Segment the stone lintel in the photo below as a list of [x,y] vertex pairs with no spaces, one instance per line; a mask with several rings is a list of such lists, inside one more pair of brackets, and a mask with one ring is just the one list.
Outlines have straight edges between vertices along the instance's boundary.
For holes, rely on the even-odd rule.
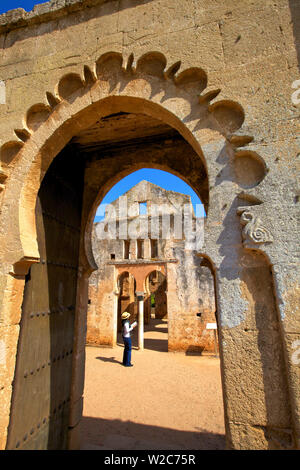
[[105,264],[109,265],[120,266],[124,266],[131,265],[129,266],[142,265],[154,265],[170,263],[178,263],[178,259],[159,259],[155,260],[143,259],[136,259],[134,260],[121,260],[109,261]]

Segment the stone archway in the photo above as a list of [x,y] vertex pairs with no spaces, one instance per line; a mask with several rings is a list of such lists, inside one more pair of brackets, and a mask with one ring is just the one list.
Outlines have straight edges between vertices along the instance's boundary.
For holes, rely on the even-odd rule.
[[123,271],[118,277],[118,288],[119,292],[118,307],[117,332],[121,332],[121,317],[122,313],[126,311],[130,313],[132,322],[136,320],[138,314],[135,303],[136,282],[134,276],[127,271]]
[[[203,93],[207,85],[207,77],[205,72],[197,67],[178,73],[180,63],[173,64],[165,72],[166,60],[162,53],[152,52],[145,54],[135,64],[132,55],[124,66],[121,54],[110,52],[100,57],[93,69],[84,66],[83,76],[74,74],[63,76],[53,93],[47,92],[46,97],[47,104],[37,104],[29,109],[25,118],[26,126],[21,130],[16,131],[19,140],[7,142],[1,146],[0,153],[5,191],[5,196],[9,198],[10,182],[16,169],[23,178],[22,191],[19,196],[20,204],[15,221],[20,228],[20,264],[26,260],[30,263],[38,254],[34,233],[34,216],[35,198],[32,193],[37,194],[41,182],[52,160],[74,135],[96,123],[102,117],[124,111],[145,114],[159,119],[178,131],[197,153],[205,168],[207,164],[202,148],[208,141],[217,143],[216,149],[225,144],[226,140],[232,141],[231,147],[235,154],[236,142],[233,133],[240,128],[244,120],[244,113],[239,103],[225,100],[210,104],[222,90],[214,90]],[[208,185],[201,190],[201,198],[208,209]],[[250,141],[248,136],[242,137],[238,136],[238,146],[244,146]],[[99,194],[95,208],[103,196]]]
[[[292,429],[290,404],[295,401],[294,390],[283,377],[285,344],[279,344],[276,358],[278,369],[271,372],[272,378],[280,387],[276,409],[271,410],[264,402],[269,399],[262,374],[259,341],[255,332],[247,337],[256,379],[249,384],[249,389],[237,399],[231,387],[240,387],[238,375],[231,363],[232,354],[236,352],[235,345],[240,342],[242,349],[246,333],[237,329],[251,310],[251,304],[242,290],[241,281],[246,270],[251,277],[255,276],[255,266],[245,260],[236,212],[242,199],[244,205],[255,205],[251,209],[251,218],[242,217],[244,239],[272,255],[272,249],[268,251],[268,245],[274,239],[262,225],[257,214],[261,214],[262,194],[255,188],[263,182],[266,172],[262,158],[250,150],[238,150],[252,140],[250,136],[234,135],[244,123],[244,113],[240,105],[225,98],[211,104],[221,90],[206,90],[207,76],[201,68],[192,68],[179,73],[179,63],[173,64],[166,70],[166,59],[162,54],[151,52],[143,56],[135,63],[132,55],[123,67],[123,57],[117,53],[103,54],[96,63],[94,68],[84,67],[83,74],[63,76],[55,91],[46,93],[46,102],[42,101],[27,111],[25,128],[16,130],[17,140],[4,143],[1,148],[1,179],[4,183],[2,195],[1,248],[6,270],[4,295],[5,315],[16,325],[20,320],[25,278],[31,265],[42,262],[38,244],[35,212],[37,197],[41,184],[52,162],[72,138],[104,118],[120,113],[142,114],[158,119],[177,131],[193,150],[206,176],[198,187],[193,180],[194,174],[189,170],[185,178],[198,192],[208,211],[204,252],[215,262],[218,300],[225,414],[228,446],[248,448],[258,439],[262,446],[276,441],[276,429],[282,425],[289,430],[284,439],[288,440]],[[73,373],[71,386],[68,446],[74,445],[82,403],[82,373],[84,366],[84,331],[87,301],[87,288],[89,275],[96,266],[91,249],[91,227],[97,205],[114,182],[133,167],[125,167],[111,175],[96,193],[93,189],[83,195],[76,303]],[[261,404],[258,415],[249,414],[249,402],[256,398]],[[12,351],[16,351],[18,333],[9,331],[8,340],[13,342]],[[249,183],[249,173],[240,170],[244,161],[252,169]],[[280,319],[273,314],[274,329],[278,331]],[[286,404],[283,414],[278,411],[278,401]],[[288,363],[288,377],[292,374],[293,365]],[[222,176],[224,159],[229,162]],[[2,236],[8,229],[12,238]],[[236,196],[237,184],[239,188],[239,202]],[[240,409],[247,410],[241,418]],[[8,372],[13,376],[14,367]],[[264,231],[264,237],[256,237]],[[294,412],[294,423],[298,419]],[[253,231],[249,225],[254,222]],[[273,330],[267,338],[272,338]]]
[[167,318],[167,295],[166,297],[167,283],[166,278],[160,271],[154,270],[147,276],[146,281],[146,287],[145,310],[145,317],[149,323],[150,318],[160,319]]
[[[116,261],[115,267],[118,285],[117,293],[120,299],[121,289],[120,281],[125,276],[134,280],[134,292],[131,291],[131,295],[126,294],[125,305],[129,305],[132,310],[126,310],[133,314],[132,317],[133,320],[138,320],[138,345],[139,349],[144,349],[144,324],[148,322],[147,311],[145,311],[145,300],[147,296],[147,279],[150,273],[155,270],[165,277],[166,271],[166,267],[164,262],[158,263],[149,262],[140,264],[140,263],[127,264],[126,263],[119,264]],[[122,309],[122,305],[118,310],[118,317]],[[128,297],[130,298],[130,302],[128,302]],[[119,319],[118,324],[119,326]]]

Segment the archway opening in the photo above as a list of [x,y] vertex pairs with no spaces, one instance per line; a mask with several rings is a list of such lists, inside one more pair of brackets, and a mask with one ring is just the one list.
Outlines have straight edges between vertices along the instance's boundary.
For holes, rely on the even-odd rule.
[[[138,258],[145,269],[139,277],[134,275],[130,261],[131,247],[122,242],[123,263],[118,263],[116,252],[109,245],[107,267],[100,263],[98,271],[103,282],[99,291],[97,281],[91,278],[89,301],[87,283],[93,264],[98,258],[92,256],[92,240],[97,233],[91,231],[96,206],[112,186],[123,177],[138,169],[148,167],[168,171],[179,176],[193,187],[207,208],[208,204],[208,179],[203,163],[194,150],[177,131],[158,120],[143,115],[122,112],[107,116],[90,129],[74,136],[67,146],[59,153],[50,166],[42,182],[36,211],[37,221],[38,243],[41,255],[41,262],[31,269],[28,279],[32,283],[25,286],[23,310],[27,308],[25,299],[33,300],[30,310],[46,320],[43,335],[36,335],[35,354],[44,354],[49,367],[48,376],[50,383],[42,421],[45,425],[46,432],[42,434],[37,430],[36,437],[43,448],[67,448],[70,432],[76,429],[78,416],[74,411],[82,404],[83,385],[77,386],[78,376],[82,375],[85,357],[85,340],[92,342],[101,332],[103,345],[110,346],[115,344],[119,314],[123,307],[118,305],[121,286],[119,275],[126,265],[127,274],[122,277],[122,296],[125,288],[124,280],[134,277],[136,281],[135,292],[139,298],[145,294],[145,281],[150,272],[162,270],[156,257],[158,248],[154,241],[140,249]],[[183,309],[172,304],[173,337],[171,342],[169,333],[169,349],[187,351],[188,342],[183,331],[193,331],[193,327],[175,318]],[[26,356],[26,352],[34,346],[29,342],[37,325],[30,324],[24,310],[19,353],[19,365]],[[21,424],[12,416],[10,438],[11,448],[19,443],[18,434],[28,434],[25,428],[20,431]],[[171,279],[176,280],[176,257],[168,263],[163,259],[164,272],[168,279],[168,293]],[[76,354],[72,361],[65,361],[60,368],[54,366],[63,358],[72,357],[73,349],[65,350],[64,337],[75,338]],[[16,387],[14,414],[21,417],[22,400],[18,401],[18,391]],[[26,362],[18,366],[16,383],[26,373]],[[224,435],[214,431],[217,449],[223,445]],[[41,283],[45,285],[43,300],[39,305],[38,287]],[[100,309],[95,308],[92,296],[103,296]],[[180,281],[181,288],[187,285],[186,269],[183,269]],[[40,382],[36,375],[40,396],[45,392],[45,382]],[[188,316],[192,323],[198,325],[194,309]],[[102,324],[103,311],[115,312]],[[192,433],[187,433],[187,445],[193,448]],[[150,254],[150,269],[145,262],[145,248]],[[182,256],[185,248],[180,246],[177,255]],[[30,435],[27,446],[34,445]],[[123,122],[126,132],[119,132]],[[33,389],[29,386],[28,397],[32,395]],[[112,279],[106,278],[106,267]],[[169,432],[182,438],[181,433]],[[88,304],[90,312],[87,319],[86,314]],[[206,446],[205,438],[199,446]],[[102,403],[102,407],[107,410],[107,403]],[[87,336],[83,335],[87,323]],[[45,350],[44,345],[49,343],[49,348]],[[115,283],[111,289],[110,279]],[[159,434],[159,425],[154,430]],[[194,272],[196,282],[197,268]],[[145,203],[145,199],[136,202]],[[67,275],[71,271],[75,276]]]
[[[144,304],[143,323],[149,332],[151,315],[157,319],[165,318],[166,325],[168,315],[167,278],[172,279],[171,288],[171,310],[173,314],[172,324],[178,324],[173,329],[181,330],[180,339],[175,331],[171,336],[170,349],[183,351],[194,350],[205,351],[209,350],[201,339],[200,319],[196,317],[202,309],[215,312],[215,305],[212,274],[205,267],[201,267],[203,263],[196,255],[203,239],[204,221],[205,211],[200,199],[192,188],[179,178],[166,171],[146,168],[131,173],[112,187],[97,210],[93,232],[93,254],[99,269],[93,273],[90,282],[88,324],[95,324],[88,327],[88,344],[107,344],[107,336],[111,337],[110,345],[114,346],[117,336],[111,331],[110,336],[106,330],[107,325],[114,325],[108,318],[116,308],[111,292],[117,292],[120,300],[120,275],[124,272],[131,273],[136,281],[135,292],[132,291],[130,304],[134,305],[134,320],[138,314],[139,297],[143,296]],[[187,317],[179,328],[178,318]],[[196,333],[185,338],[187,329]],[[93,321],[93,312],[98,312]],[[118,319],[120,315],[120,307],[118,307]]]
[[119,276],[118,281],[118,288],[119,292],[118,303],[117,328],[117,332],[120,334],[122,330],[122,320],[121,315],[125,312],[130,313],[132,322],[136,321],[138,315],[136,297],[135,293],[136,291],[136,282],[134,276],[128,272],[125,271]]
[[[185,206],[193,206],[190,196],[180,191],[180,183],[177,178],[171,190],[166,189],[168,172],[147,167],[131,173],[111,189],[111,197],[107,197],[97,213],[92,237],[94,258],[100,268],[91,275],[90,308],[103,314],[102,327],[97,330],[99,351],[93,354],[104,364],[108,374],[116,370],[116,362],[121,368],[123,344],[119,329],[116,345],[111,332],[111,352],[101,346],[101,330],[110,323],[107,317],[112,317],[116,304],[112,296],[110,307],[107,301],[110,282],[110,294],[114,285],[118,300],[118,320],[122,311],[128,311],[128,305],[132,306],[130,322],[140,321],[140,305],[143,304],[143,348],[141,348],[140,331],[137,327],[132,333],[133,355],[134,368],[143,367],[143,373],[135,378],[143,391],[138,397],[127,382],[129,401],[135,396],[135,420],[131,415],[130,406],[123,415],[123,420],[127,420],[130,438],[126,437],[127,446],[144,439],[151,427],[155,442],[159,428],[145,426],[147,420],[153,419],[148,413],[152,406],[157,384],[155,379],[150,381],[149,377],[158,376],[157,365],[168,370],[159,380],[166,382],[155,404],[159,408],[170,399],[176,401],[169,389],[170,384],[175,378],[167,375],[178,369],[182,373],[181,365],[177,361],[184,361],[185,374],[190,372],[201,381],[213,379],[211,373],[214,364],[218,364],[213,380],[220,378],[216,316],[215,287],[214,273],[209,260],[199,254],[196,248],[185,239],[184,229],[178,238],[173,235],[178,233],[178,222],[174,208],[179,212]],[[95,446],[97,440],[91,432],[97,422],[90,417],[91,410],[88,403],[91,392],[89,385],[89,368],[87,372],[86,405],[84,412],[84,427]],[[102,422],[108,434],[123,429],[115,414],[113,422],[103,413]],[[158,229],[158,238],[149,236],[153,214],[150,209],[158,202],[161,208],[158,219],[154,219],[154,227]],[[105,396],[109,401],[111,410],[115,410],[118,400],[111,390],[105,389]],[[148,181],[143,178],[150,177],[151,170],[154,174],[161,173],[161,180]],[[116,236],[126,226],[131,236],[123,239]],[[189,435],[169,429],[169,436],[177,434],[185,439]],[[106,445],[113,445],[112,440],[100,434],[98,443],[103,438]],[[88,369],[94,359],[88,346]],[[196,220],[192,218],[192,228],[196,231]],[[216,446],[220,446],[221,434],[216,439]],[[104,278],[103,271],[105,264],[108,277]],[[157,440],[154,445],[150,438],[148,446],[158,445]],[[145,410],[142,414],[137,410],[141,407]],[[100,295],[95,296],[95,285]],[[176,358],[168,352],[178,353]],[[120,297],[124,303],[120,309]],[[190,446],[194,445],[190,434]],[[101,307],[104,301],[106,306],[105,310]],[[92,345],[98,341],[94,336]],[[171,324],[169,329],[169,307]],[[172,395],[168,399],[166,391]],[[185,220],[179,219],[182,226]],[[144,225],[148,228],[145,234]],[[112,261],[111,253],[115,255]]]
[[168,351],[168,311],[167,288],[167,280],[165,275],[159,271],[155,270],[148,274],[145,284],[145,298],[144,302],[145,320],[145,348],[155,349],[161,351]]

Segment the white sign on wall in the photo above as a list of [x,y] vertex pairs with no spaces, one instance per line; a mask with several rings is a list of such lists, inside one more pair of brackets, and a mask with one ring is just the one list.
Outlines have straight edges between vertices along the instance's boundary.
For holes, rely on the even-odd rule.
[[210,329],[215,330],[217,329],[217,324],[215,323],[207,323],[206,325],[206,329]]

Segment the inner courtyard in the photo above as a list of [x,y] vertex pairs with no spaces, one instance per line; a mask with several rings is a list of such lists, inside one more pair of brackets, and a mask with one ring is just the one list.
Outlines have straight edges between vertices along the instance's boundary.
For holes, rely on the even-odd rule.
[[220,368],[220,359],[212,353],[208,354],[168,352],[167,345],[167,321],[152,319],[151,324],[145,327],[144,351],[138,349],[137,331],[133,335],[132,361],[135,365],[129,370],[122,366],[123,344],[121,336],[115,349],[89,346],[86,350],[86,363],[83,416],[80,443],[81,449],[96,450],[172,450],[221,450],[226,448],[223,401]]

